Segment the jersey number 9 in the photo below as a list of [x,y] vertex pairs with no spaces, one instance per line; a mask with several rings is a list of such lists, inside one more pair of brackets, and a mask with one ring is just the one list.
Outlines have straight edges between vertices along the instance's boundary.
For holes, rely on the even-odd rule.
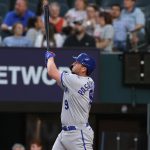
[[69,105],[67,100],[64,101],[65,105],[65,109],[68,110],[69,109]]

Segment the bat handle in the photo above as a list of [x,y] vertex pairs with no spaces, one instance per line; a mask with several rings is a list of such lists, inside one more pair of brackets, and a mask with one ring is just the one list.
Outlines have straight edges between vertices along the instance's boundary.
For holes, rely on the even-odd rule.
[[44,5],[44,15],[45,29],[46,40],[47,46],[47,51],[50,51],[49,38],[49,8],[48,3]]

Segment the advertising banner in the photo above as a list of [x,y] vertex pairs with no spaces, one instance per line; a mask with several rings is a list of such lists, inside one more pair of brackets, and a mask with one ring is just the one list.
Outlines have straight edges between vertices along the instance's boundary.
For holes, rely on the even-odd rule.
[[[47,69],[45,66],[45,57],[44,59],[45,50],[41,49],[33,48],[0,48],[0,102],[36,102],[57,102],[62,101],[62,96],[63,92],[59,86],[57,85],[56,81],[48,77],[47,73]],[[56,53],[56,56],[55,61],[59,70],[62,72],[63,71],[70,72],[69,66],[73,63],[73,59],[72,56],[76,56],[82,52],[85,52],[95,58],[97,66],[96,71],[92,74],[92,78],[93,78],[96,84],[95,97],[94,99],[97,100],[98,98],[99,70],[98,72],[99,56],[99,51],[95,49],[82,50],[68,49],[56,49],[52,50]]]

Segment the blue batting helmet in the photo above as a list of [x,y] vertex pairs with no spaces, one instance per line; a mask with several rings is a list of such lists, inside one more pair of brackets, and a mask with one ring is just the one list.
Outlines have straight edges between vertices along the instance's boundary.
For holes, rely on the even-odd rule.
[[87,54],[86,53],[82,53],[80,54],[76,57],[73,57],[75,60],[76,61],[80,63],[86,67],[88,71],[89,76],[94,70],[96,66],[95,60]]

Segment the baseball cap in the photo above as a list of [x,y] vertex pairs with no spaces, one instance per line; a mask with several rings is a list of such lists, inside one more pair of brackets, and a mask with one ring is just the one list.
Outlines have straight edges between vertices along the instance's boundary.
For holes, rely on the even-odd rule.
[[82,53],[77,56],[75,57],[74,55],[73,58],[74,60],[80,63],[86,67],[88,71],[89,75],[93,72],[96,67],[96,63],[94,59],[92,57],[85,53]]

